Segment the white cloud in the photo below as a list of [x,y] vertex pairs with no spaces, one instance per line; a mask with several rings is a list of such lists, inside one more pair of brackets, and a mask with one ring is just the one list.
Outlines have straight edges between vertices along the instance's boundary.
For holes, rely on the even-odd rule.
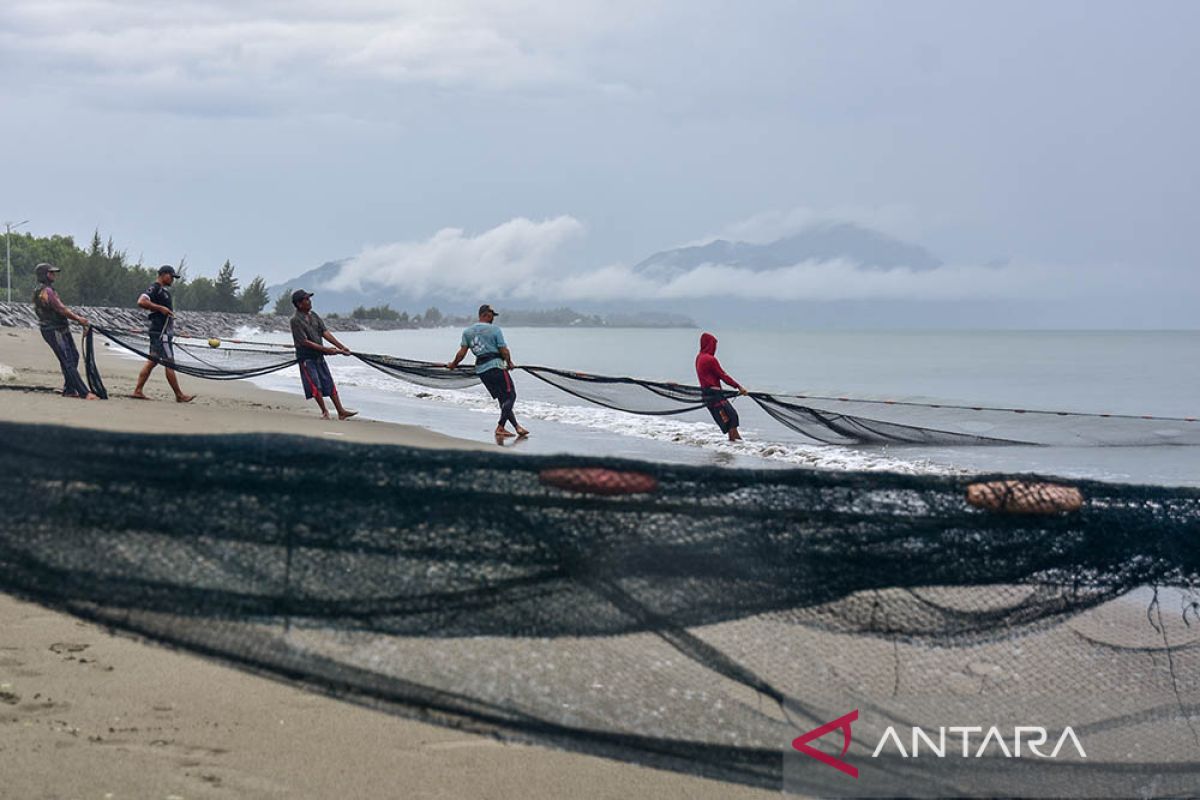
[[583,224],[566,215],[542,221],[517,218],[474,236],[454,227],[441,230],[425,241],[403,242],[368,248],[347,264],[330,288],[341,289],[378,287],[414,298],[432,294],[457,295],[468,289],[470,294],[535,302],[603,301],[625,299],[663,302],[728,297],[750,301],[791,301],[898,300],[951,302],[978,299],[1077,300],[1082,297],[1131,296],[1160,290],[1151,276],[1134,274],[1125,266],[1092,267],[1085,273],[1075,267],[1019,261],[1004,266],[948,265],[933,269],[862,269],[850,261],[807,262],[761,272],[723,264],[703,264],[670,279],[655,280],[619,263],[584,270],[573,265],[564,251],[584,235]]
[[[212,93],[223,90],[236,97],[290,90],[302,97],[310,93],[336,96],[359,89],[360,82],[492,90],[507,90],[567,86],[609,90],[609,81],[588,79],[574,55],[608,30],[624,24],[621,10],[598,2],[572,3],[569,10],[554,4],[463,0],[375,2],[361,0],[341,3],[200,0],[166,4],[149,0],[17,0],[0,8],[0,51],[10,70],[23,70],[31,83],[43,80],[60,91],[69,86],[86,98],[96,87],[119,91],[126,102],[141,100],[151,109],[164,91]],[[154,90],[143,98],[138,93],[143,89]]]
[[537,222],[522,218],[511,220],[474,237],[457,228],[442,229],[425,242],[404,242],[367,248],[345,265],[337,278],[328,285],[335,289],[360,288],[364,285],[377,285],[415,296],[441,292],[459,293],[465,290],[489,296],[535,296],[542,291],[542,281],[561,270],[560,254],[564,246],[582,234],[583,224],[569,216],[560,216],[549,220]]

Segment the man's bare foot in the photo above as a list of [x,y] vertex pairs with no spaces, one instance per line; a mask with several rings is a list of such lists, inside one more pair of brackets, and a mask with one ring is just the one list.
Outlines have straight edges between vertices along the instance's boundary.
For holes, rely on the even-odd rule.
[[522,427],[518,426],[516,429],[517,436],[522,438],[527,437],[530,433],[528,430]]
[[87,400],[98,400],[100,399],[95,393],[89,392],[84,399]]
[[516,435],[503,428],[498,427],[495,431],[495,435],[498,439],[501,438],[508,438]]
[[176,402],[181,403],[189,403],[195,399],[195,395],[180,395],[176,397]]
[[146,400],[152,400],[142,393],[135,391],[128,396],[133,399]]
[[322,419],[326,420],[330,420],[331,418],[329,413],[327,412],[322,412],[321,417]]
[[343,421],[348,419],[358,414],[357,411],[350,410],[338,411],[338,418]]

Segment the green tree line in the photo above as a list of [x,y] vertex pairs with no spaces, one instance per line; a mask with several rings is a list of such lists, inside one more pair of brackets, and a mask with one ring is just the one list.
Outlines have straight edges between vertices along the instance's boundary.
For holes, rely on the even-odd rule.
[[[345,317],[358,321],[386,321],[392,323],[395,329],[436,327],[448,324],[459,324],[467,319],[444,315],[437,307],[429,307],[423,314],[417,313],[411,315],[406,311],[401,311],[391,308],[390,303],[371,307],[358,306]],[[274,306],[274,315],[290,316],[296,312],[291,299],[292,289],[288,288],[281,292],[276,299]],[[344,316],[335,312],[322,315],[330,319],[340,319]]]
[[[138,298],[157,278],[157,268],[130,262],[125,251],[117,249],[110,237],[106,242],[97,231],[86,249],[79,247],[70,236],[36,237],[29,233],[9,235],[12,269],[12,300],[29,303],[36,283],[35,268],[38,263],[50,262],[61,268],[55,287],[68,305],[124,307],[135,306]],[[216,278],[200,277],[188,279],[186,268],[182,263],[175,268],[185,277],[172,287],[175,308],[183,310],[259,313],[270,301],[264,280],[258,276],[241,289],[233,265],[228,259],[220,269]]]

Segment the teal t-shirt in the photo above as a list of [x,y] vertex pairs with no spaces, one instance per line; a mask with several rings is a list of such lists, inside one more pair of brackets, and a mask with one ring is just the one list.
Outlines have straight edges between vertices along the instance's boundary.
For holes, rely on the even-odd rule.
[[502,358],[497,357],[481,362],[479,356],[489,354],[499,354],[499,348],[507,346],[501,330],[498,326],[490,323],[478,322],[463,330],[461,345],[469,348],[476,357],[476,375],[494,368],[504,368],[505,364]]

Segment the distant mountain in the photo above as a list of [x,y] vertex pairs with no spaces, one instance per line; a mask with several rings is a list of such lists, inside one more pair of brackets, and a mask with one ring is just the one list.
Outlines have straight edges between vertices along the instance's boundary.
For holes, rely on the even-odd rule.
[[[915,270],[932,270],[943,263],[924,248],[847,222],[813,226],[794,235],[764,245],[716,240],[703,245],[684,247],[656,253],[637,264],[634,270],[649,278],[663,282],[705,264],[733,265],[756,271],[775,269],[806,262],[850,261],[861,269],[882,270],[904,267]],[[665,301],[631,298],[576,303],[577,310],[558,309],[558,298],[548,298],[544,304],[521,302],[530,318],[524,324],[554,324],[566,312],[579,316],[561,323],[567,325],[594,324],[642,327],[691,327],[693,319],[762,324],[765,302],[737,301],[726,298]],[[405,295],[393,288],[366,283],[357,289],[331,290],[328,286],[351,259],[335,260],[268,288],[272,302],[286,291],[302,288],[316,293],[315,306],[320,313],[346,313],[360,306],[370,308],[388,304],[393,309],[418,316],[431,306],[450,316],[470,315],[483,299],[503,303],[502,299],[440,293],[420,296]],[[778,310],[782,319],[794,321],[797,315],[795,303]],[[506,321],[516,325],[511,304],[505,304]]]
[[430,307],[436,307],[441,311],[454,315],[463,314],[476,308],[479,300],[433,295],[415,297],[404,295],[392,288],[366,284],[361,287],[335,290],[328,286],[340,273],[342,269],[351,259],[347,258],[327,262],[296,277],[268,287],[268,291],[272,304],[281,294],[302,288],[315,294],[314,306],[318,312],[323,314],[332,312],[347,313],[360,306],[370,308],[387,304],[396,310],[420,314]]
[[370,306],[376,305],[375,301],[369,301],[365,296],[346,306],[341,302],[333,302],[337,300],[344,300],[349,298],[336,298],[342,294],[356,296],[361,293],[349,292],[345,293],[329,292],[322,287],[335,278],[349,259],[329,261],[315,269],[309,270],[296,277],[275,285],[269,286],[267,290],[273,303],[281,293],[303,288],[308,291],[320,292],[322,305],[329,311],[348,310],[363,304]]
[[635,271],[655,279],[668,280],[704,264],[715,264],[737,266],[756,271],[775,269],[805,262],[843,260],[853,262],[866,269],[883,270],[904,267],[916,270],[930,270],[941,266],[942,262],[926,249],[850,223],[831,223],[809,227],[797,234],[766,244],[755,244],[718,239],[703,245],[678,248],[657,253],[635,265]]
[[[478,298],[455,298],[438,295],[415,297],[401,295],[390,289],[331,290],[326,285],[337,277],[349,258],[329,262],[287,281],[267,287],[272,303],[282,294],[301,288],[316,293],[314,305],[323,314],[335,312],[343,315],[359,307],[372,308],[386,304],[396,311],[406,311],[404,327],[429,327],[429,323],[416,324],[424,309],[435,307],[458,323],[460,315],[473,319]],[[696,325],[687,315],[652,309],[631,309],[624,303],[611,307],[607,304],[596,305],[585,312],[557,306],[550,301],[543,305],[517,309],[506,303],[501,305],[504,323],[513,326],[552,327],[692,328]]]

